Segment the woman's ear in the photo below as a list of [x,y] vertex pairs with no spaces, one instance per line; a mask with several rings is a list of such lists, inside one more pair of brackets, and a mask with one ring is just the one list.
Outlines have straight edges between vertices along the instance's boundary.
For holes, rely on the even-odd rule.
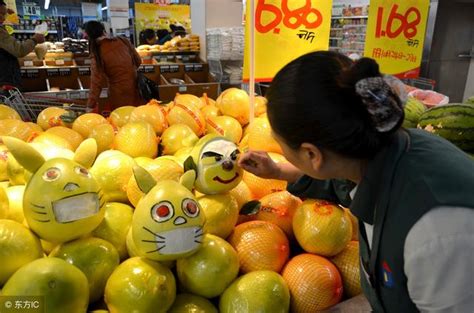
[[312,144],[308,143],[302,143],[300,149],[300,151],[301,155],[304,159],[312,168],[315,172],[319,172],[322,167],[322,165],[324,160],[323,155],[321,150]]

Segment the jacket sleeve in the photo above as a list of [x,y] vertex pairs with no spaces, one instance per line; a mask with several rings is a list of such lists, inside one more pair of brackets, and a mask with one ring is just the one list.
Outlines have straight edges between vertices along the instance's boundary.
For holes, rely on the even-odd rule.
[[344,180],[318,180],[305,175],[294,183],[288,184],[287,190],[291,193],[302,198],[322,199],[349,207],[351,203],[350,192],[355,186],[354,183]]
[[0,28],[0,48],[6,51],[10,54],[18,58],[25,57],[28,53],[32,52],[36,44],[33,40],[30,39],[23,41],[16,40],[12,35],[11,37],[4,28]]
[[89,93],[88,106],[94,106],[98,103],[102,89],[105,85],[105,81],[106,81],[105,77],[102,72],[97,66],[97,64],[95,58],[92,58],[91,63],[91,80]]

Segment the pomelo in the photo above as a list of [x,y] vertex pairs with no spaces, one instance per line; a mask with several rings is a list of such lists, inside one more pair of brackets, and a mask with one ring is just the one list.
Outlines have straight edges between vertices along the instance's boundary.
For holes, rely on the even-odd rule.
[[171,271],[166,267],[160,263],[143,258],[135,257],[127,260],[120,264],[112,274],[107,282],[105,290],[105,301],[110,312],[113,313],[131,313],[129,312],[142,313],[154,312],[158,313],[165,312],[170,308],[174,301],[176,296],[176,281]]
[[270,194],[264,197],[260,200],[261,206],[255,218],[258,220],[267,221],[275,224],[282,229],[291,241],[294,237],[293,228],[292,224],[294,215],[296,210],[302,202],[300,199],[292,195],[287,191],[283,191]]
[[132,106],[122,106],[112,111],[108,119],[109,119],[110,124],[115,127],[120,128],[129,122],[130,117],[131,113],[135,110],[136,107]]
[[14,119],[5,119],[0,121],[0,137],[5,136],[9,136],[17,138],[26,141],[34,134],[33,130],[24,122],[20,120]]
[[207,120],[207,133],[214,133],[218,135],[222,136],[232,141],[237,144],[240,142],[242,135],[242,127],[240,123],[234,118],[229,116],[217,116],[215,117],[209,117]]
[[8,217],[9,211],[9,201],[8,196],[6,192],[4,187],[0,187],[0,219],[5,219]]
[[287,261],[289,256],[289,242],[284,232],[277,226],[269,222],[261,221],[251,221],[237,225],[228,239],[229,243],[235,248],[239,256],[241,267],[241,272],[246,273],[259,270],[271,270],[276,272],[280,272],[282,268]]
[[93,127],[89,135],[89,138],[93,138],[96,140],[97,146],[97,152],[100,153],[107,150],[111,149],[115,138],[115,132],[114,127],[110,124],[100,124]]
[[49,257],[56,257],[62,259],[80,269],[86,275],[89,285],[89,302],[95,302],[101,298],[103,294],[107,280],[114,270],[119,264],[119,256],[117,251],[112,244],[100,238],[88,237],[60,244],[50,253]]
[[256,96],[255,99],[255,107],[254,109],[255,117],[257,117],[261,116],[266,113],[267,109],[267,104],[268,102],[266,98],[262,96]]
[[97,181],[108,202],[120,202],[127,203],[128,199],[126,192],[126,188],[129,180],[133,173],[134,160],[129,156],[121,152],[116,151],[107,155],[110,155],[99,159],[99,156],[90,171],[93,176]]
[[237,222],[239,213],[238,204],[236,200],[229,194],[220,194],[216,195],[205,195],[198,197],[198,201],[201,206],[207,221],[204,223],[204,233],[212,234],[225,239],[229,236]]
[[354,241],[359,241],[359,226],[357,217],[356,217],[351,213],[349,209],[345,208],[346,213],[347,213],[350,218],[352,226],[352,235],[351,240]]
[[145,122],[129,122],[120,129],[114,139],[114,148],[134,158],[142,156],[144,157],[155,158],[158,152],[159,137],[157,137],[151,125]]
[[61,115],[67,114],[66,110],[62,108],[52,106],[46,108],[42,111],[39,114],[37,118],[37,124],[44,130],[46,130],[52,127],[59,126],[66,126],[64,122],[60,119]]
[[27,227],[15,221],[3,219],[0,219],[0,258],[1,262],[0,271],[0,286],[3,286],[8,279],[21,267],[43,256],[43,253],[40,241]]
[[81,134],[83,138],[88,138],[92,129],[97,125],[101,124],[105,124],[108,122],[107,121],[103,116],[96,113],[86,113],[77,117],[72,126],[72,129]]
[[168,126],[166,118],[166,113],[163,107],[162,109],[159,104],[149,104],[151,103],[145,105],[139,106],[134,109],[130,115],[129,122],[146,122],[150,124],[153,128],[156,133],[159,137]]
[[44,131],[38,124],[31,122],[26,122],[26,123],[31,129],[34,133],[38,133],[38,134],[43,132]]
[[0,145],[0,181],[8,181],[7,163],[8,161],[9,152],[5,145],[1,144]]
[[104,239],[114,245],[119,255],[121,260],[124,260],[128,255],[126,244],[126,237],[131,225],[133,214],[133,209],[128,205],[116,202],[107,202],[104,207],[105,213],[104,218],[101,223],[92,233],[93,236]]
[[239,259],[237,253],[230,244],[223,239],[214,235],[206,234],[203,238],[203,243],[201,248],[194,254],[186,258],[177,260],[177,269],[178,279],[186,290],[194,294],[208,298],[212,298],[220,295],[237,276],[239,271]]
[[202,102],[202,108],[203,108],[210,105],[213,106],[215,106],[216,102],[215,100],[209,97],[208,97],[207,93],[204,93],[200,98]]
[[45,313],[56,313],[60,312],[77,313],[81,313],[86,312],[89,298],[88,282],[86,277],[79,269],[63,260],[58,258],[42,258],[31,262],[21,268],[12,275],[5,285],[2,291],[2,296],[43,296]]
[[343,208],[337,206],[332,203],[322,200],[306,200],[298,208],[295,213],[293,220],[293,228],[295,236],[298,242],[305,251],[323,256],[330,257],[339,253],[346,247],[352,236],[352,226],[350,218]]
[[25,218],[23,211],[23,198],[25,189],[25,185],[18,185],[9,187],[5,190],[8,197],[9,208],[8,212],[8,216],[7,218],[15,221],[22,224]]
[[47,133],[53,134],[60,137],[69,142],[71,150],[75,151],[80,144],[84,139],[79,133],[69,128],[62,126],[56,126],[48,129],[46,132]]
[[219,308],[221,313],[232,313],[236,312],[243,313],[266,312],[277,313],[285,313],[289,312],[290,304],[290,293],[287,285],[283,278],[277,273],[270,271],[256,271],[246,274],[240,277],[231,284],[224,292],[220,299]]
[[[73,145],[70,140],[64,138],[58,135],[51,132],[46,131],[33,138],[30,143],[38,143],[43,145],[48,146],[56,147],[71,150],[69,151],[74,151]],[[66,128],[67,129],[73,132],[73,130]]]
[[246,91],[236,88],[230,88],[221,93],[221,94],[216,101],[216,105],[220,111],[223,115],[227,115],[233,117],[239,121],[242,126],[248,124],[249,120],[250,108],[249,97]]
[[172,155],[182,148],[187,147],[193,147],[194,145],[199,139],[190,127],[184,124],[174,124],[165,130],[161,138],[161,144],[163,148],[163,155]]
[[273,138],[270,125],[268,119],[262,117],[258,117],[253,120],[248,129],[248,146],[250,150],[262,151],[271,152],[282,154],[281,148],[277,141]]
[[323,257],[311,254],[300,254],[290,260],[283,270],[282,275],[288,285],[291,295],[291,312],[300,313],[322,311],[336,304],[341,300],[343,292],[342,281],[341,277],[336,267],[329,261]]
[[175,301],[172,306],[168,311],[168,313],[218,313],[216,308],[210,301],[203,297],[187,293],[177,294]]
[[180,103],[184,105],[186,105],[190,104],[195,106],[201,109],[204,107],[205,103],[198,97],[194,95],[190,94],[177,94],[174,100],[175,105],[176,104]]
[[0,120],[8,119],[12,119],[21,120],[21,118],[17,111],[16,111],[12,108],[9,106],[2,104],[0,104]]
[[330,259],[336,266],[341,274],[343,285],[345,295],[349,298],[354,297],[362,293],[361,285],[360,280],[360,269],[359,246],[359,241],[350,241],[344,250],[340,253]]
[[203,114],[198,107],[191,102],[187,103],[175,102],[169,111],[167,115],[167,120],[170,126],[178,124],[184,124],[188,126],[197,136],[201,136],[205,134],[206,128],[206,124],[205,119]]

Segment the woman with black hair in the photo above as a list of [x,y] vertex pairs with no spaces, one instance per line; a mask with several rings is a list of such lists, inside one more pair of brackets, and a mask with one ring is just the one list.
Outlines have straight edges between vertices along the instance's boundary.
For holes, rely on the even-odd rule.
[[239,162],[244,169],[262,177],[283,179],[289,181],[288,190],[301,197],[326,199],[349,207],[359,220],[361,271],[361,280],[364,293],[375,312],[471,312],[474,307],[473,287],[474,241],[474,162],[469,156],[447,141],[422,130],[400,128],[404,118],[402,102],[393,81],[382,75],[376,62],[365,57],[354,63],[348,57],[332,52],[315,52],[303,56],[286,65],[275,77],[268,92],[268,116],[275,139],[280,143],[285,156],[291,164],[275,164],[266,153],[252,151],[243,155]]
[[142,31],[141,31],[139,35],[139,44],[142,45],[155,45],[157,42],[157,35],[153,29],[146,29]]
[[141,58],[127,38],[107,36],[103,24],[97,21],[89,21],[83,27],[89,41],[89,48],[91,59],[91,80],[88,103],[88,107],[93,108],[97,108],[102,88],[107,86],[108,90],[108,97],[105,108],[107,112],[121,106],[138,106],[146,103],[140,96],[137,86],[137,69],[141,63]]

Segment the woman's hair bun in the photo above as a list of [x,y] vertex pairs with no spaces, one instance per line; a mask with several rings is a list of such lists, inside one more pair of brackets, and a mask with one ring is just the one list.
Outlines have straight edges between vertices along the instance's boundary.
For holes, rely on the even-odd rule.
[[382,76],[379,70],[379,65],[375,60],[368,58],[362,58],[354,62],[352,66],[346,69],[341,72],[341,82],[343,86],[353,88],[357,82],[365,78],[378,77]]

